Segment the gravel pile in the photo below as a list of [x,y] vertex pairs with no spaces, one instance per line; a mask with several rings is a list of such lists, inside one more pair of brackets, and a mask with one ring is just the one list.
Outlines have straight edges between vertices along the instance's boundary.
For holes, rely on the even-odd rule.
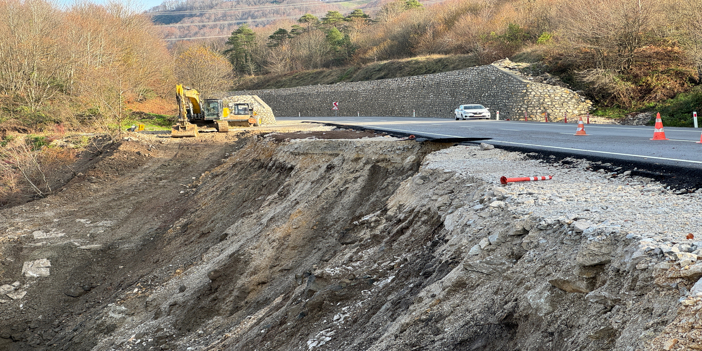
[[[456,146],[451,148],[432,153],[425,160],[425,167],[455,172],[470,184],[475,178],[494,185],[494,194],[500,193],[507,208],[519,215],[530,215],[543,218],[547,222],[560,221],[586,233],[602,233],[617,234],[640,240],[640,253],[652,256],[656,255],[684,266],[695,262],[698,257],[702,258],[702,188],[693,193],[679,194],[650,179],[636,176],[630,176],[631,170],[619,169],[614,172],[592,171],[593,165],[591,161],[566,158],[554,164],[528,158],[526,154],[476,146]],[[500,184],[500,177],[524,177],[553,175],[552,180]]]

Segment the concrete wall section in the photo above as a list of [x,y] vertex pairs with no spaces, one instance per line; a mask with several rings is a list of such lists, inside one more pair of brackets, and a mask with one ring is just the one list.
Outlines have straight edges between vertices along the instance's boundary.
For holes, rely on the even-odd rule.
[[525,111],[530,115],[530,119],[539,118],[544,111],[548,111],[553,120],[560,118],[567,112],[569,116],[586,114],[591,104],[576,93],[564,88],[526,81],[493,65],[487,65],[460,70],[436,74],[371,81],[298,87],[292,88],[236,92],[232,94],[255,94],[262,98],[272,109],[276,116],[300,116],[304,117],[335,116],[332,106],[333,101],[339,102],[338,116],[408,116],[425,117],[454,118],[454,110],[461,104],[478,103],[490,108],[495,119],[495,112],[499,110],[501,119],[510,118],[524,118]]

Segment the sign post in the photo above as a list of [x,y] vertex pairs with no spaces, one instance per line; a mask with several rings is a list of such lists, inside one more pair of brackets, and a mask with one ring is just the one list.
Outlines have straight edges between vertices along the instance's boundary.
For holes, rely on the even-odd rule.
[[338,111],[339,109],[338,105],[338,101],[335,101],[334,103],[333,101],[333,105],[332,110],[335,111],[335,117],[339,116],[338,115]]
[[697,113],[696,111],[694,112],[693,113],[693,118],[694,128],[698,128],[698,124]]

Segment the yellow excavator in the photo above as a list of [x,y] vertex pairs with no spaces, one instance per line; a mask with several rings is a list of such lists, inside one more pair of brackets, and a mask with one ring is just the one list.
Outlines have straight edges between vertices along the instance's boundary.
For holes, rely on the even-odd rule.
[[228,132],[230,125],[259,126],[260,122],[255,113],[252,106],[247,103],[233,103],[231,114],[229,107],[225,107],[222,99],[200,99],[200,94],[196,89],[185,88],[180,84],[176,86],[176,97],[179,109],[179,114],[178,123],[172,127],[171,137],[196,137],[198,134],[198,127],[196,123],[204,124],[212,122],[216,124],[217,131],[222,132]]

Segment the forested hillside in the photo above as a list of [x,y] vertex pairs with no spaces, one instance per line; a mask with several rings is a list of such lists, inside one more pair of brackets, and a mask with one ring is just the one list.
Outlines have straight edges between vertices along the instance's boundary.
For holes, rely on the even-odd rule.
[[240,77],[278,74],[339,66],[361,66],[374,62],[432,55],[469,55],[476,64],[485,64],[507,57],[539,63],[534,68],[558,75],[573,86],[584,91],[602,106],[614,106],[635,109],[671,98],[697,85],[702,62],[702,0],[592,0],[449,0],[428,7],[413,0],[404,1],[398,0],[383,5],[379,11],[368,16],[360,10],[344,13],[331,11],[321,18],[310,15],[301,16],[296,23],[282,23],[257,28],[241,25],[228,40],[225,51]]

